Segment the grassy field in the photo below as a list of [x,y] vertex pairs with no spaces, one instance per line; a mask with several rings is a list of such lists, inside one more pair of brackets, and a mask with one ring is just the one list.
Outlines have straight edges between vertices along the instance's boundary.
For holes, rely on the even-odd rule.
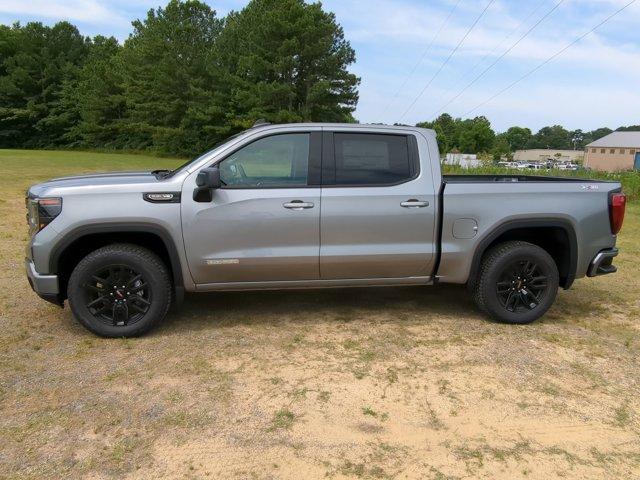
[[171,313],[164,324],[146,337],[133,340],[103,340],[90,335],[72,319],[68,308],[62,310],[39,300],[30,290],[22,268],[27,239],[23,193],[29,184],[58,175],[100,170],[166,168],[180,162],[141,156],[69,152],[0,151],[0,458],[0,478],[221,478],[290,479],[313,478],[506,478],[640,478],[640,205],[632,202],[620,240],[619,272],[614,276],[577,281],[571,291],[560,292],[557,303],[543,320],[523,328],[493,323],[478,313],[463,288],[439,287],[255,293],[220,293],[188,297],[183,309]]

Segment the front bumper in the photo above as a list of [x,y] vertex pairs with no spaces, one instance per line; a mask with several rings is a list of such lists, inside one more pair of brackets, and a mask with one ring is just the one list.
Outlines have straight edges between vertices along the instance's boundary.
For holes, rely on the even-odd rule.
[[592,277],[614,273],[618,270],[612,263],[614,259],[618,254],[619,252],[617,248],[612,248],[610,249],[602,250],[596,255],[590,264],[587,273],[587,277]]
[[35,269],[33,261],[27,258],[25,261],[25,266],[28,280],[31,287],[35,293],[45,300],[55,304],[59,306],[63,306],[63,301],[59,291],[59,283],[57,275],[43,275],[38,273]]

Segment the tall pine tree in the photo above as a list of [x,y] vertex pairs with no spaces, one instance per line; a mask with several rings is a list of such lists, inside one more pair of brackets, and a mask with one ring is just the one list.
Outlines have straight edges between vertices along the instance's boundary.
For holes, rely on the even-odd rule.
[[302,0],[252,0],[243,10],[228,14],[224,30],[217,44],[219,68],[225,75],[225,86],[229,94],[228,121],[231,125],[247,127],[256,119],[263,118],[276,122],[313,121],[350,122],[358,99],[357,87],[360,80],[346,69],[355,61],[355,54],[333,14],[324,12],[320,3],[307,4]]
[[132,148],[154,147],[164,151],[194,153],[218,138],[214,128],[207,128],[222,123],[222,112],[217,95],[218,86],[216,70],[210,68],[216,40],[221,31],[223,22],[216,17],[216,13],[205,4],[196,0],[181,1],[171,0],[164,9],[150,10],[143,21],[133,21],[134,32],[126,41],[122,52],[123,84],[128,114],[128,132]]

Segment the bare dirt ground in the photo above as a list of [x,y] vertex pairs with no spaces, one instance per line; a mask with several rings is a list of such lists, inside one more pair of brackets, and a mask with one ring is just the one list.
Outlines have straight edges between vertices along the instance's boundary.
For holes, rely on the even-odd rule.
[[[188,297],[181,311],[173,311],[162,326],[142,339],[106,340],[94,337],[73,320],[67,307],[63,311],[40,300],[29,289],[23,270],[24,246],[27,240],[23,194],[27,184],[59,174],[114,165],[105,158],[96,164],[68,163],[63,157],[42,163],[0,159],[0,317],[0,478],[217,478],[229,479],[386,478],[534,478],[640,478],[640,207],[631,204],[620,242],[619,273],[613,276],[578,281],[571,291],[560,292],[557,303],[542,321],[523,327],[495,324],[477,313],[464,288],[451,287],[214,294]],[[139,159],[139,166],[152,168],[152,160]]]

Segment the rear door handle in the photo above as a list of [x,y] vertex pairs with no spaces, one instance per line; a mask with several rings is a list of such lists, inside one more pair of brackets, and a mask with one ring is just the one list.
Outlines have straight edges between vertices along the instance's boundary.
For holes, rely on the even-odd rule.
[[429,206],[429,202],[427,201],[420,201],[416,199],[411,199],[404,202],[401,202],[400,205],[405,208],[421,208]]
[[300,200],[293,200],[293,201],[282,204],[284,208],[294,210],[300,210],[309,209],[314,207],[314,203],[310,202],[304,202]]

